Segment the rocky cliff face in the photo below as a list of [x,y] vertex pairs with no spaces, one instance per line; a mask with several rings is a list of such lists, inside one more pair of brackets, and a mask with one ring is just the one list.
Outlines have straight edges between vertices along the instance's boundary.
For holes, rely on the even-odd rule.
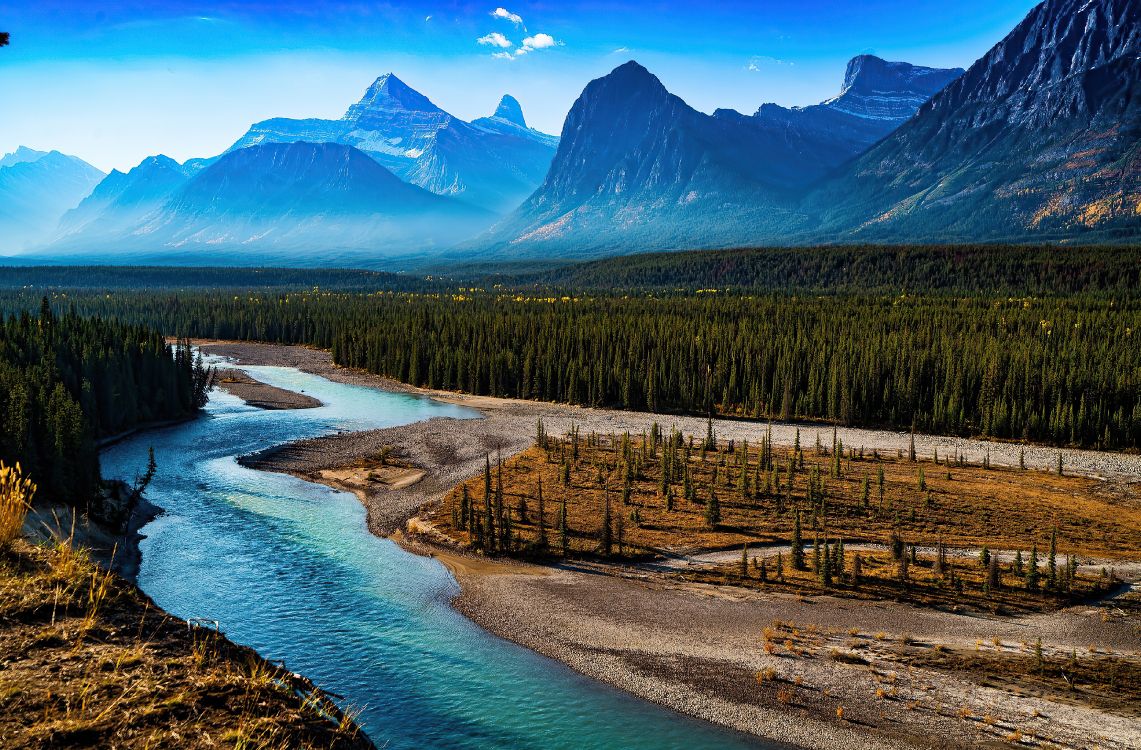
[[277,142],[329,142],[352,146],[365,152],[402,179],[438,194],[453,196],[500,214],[514,208],[541,182],[555,150],[553,138],[527,128],[517,101],[507,97],[494,117],[468,123],[445,112],[394,75],[387,74],[378,78],[340,120],[292,119],[278,118],[255,124],[230,150]]
[[[605,252],[631,242],[637,248],[734,245],[781,226],[799,226],[803,219],[793,208],[799,192],[869,146],[915,112],[915,98],[957,76],[961,71],[943,71],[859,57],[850,65],[843,95],[816,107],[789,109],[766,104],[752,118],[730,110],[719,110],[711,117],[694,110],[634,61],[589,84],[566,118],[558,150],[543,184],[518,211],[498,226],[487,240],[517,254]],[[873,98],[881,104],[869,112]]]
[[998,239],[1137,236],[1141,223],[1141,6],[1134,0],[1049,0],[1037,7],[1007,36],[957,80],[920,108],[918,115],[814,194],[805,207],[822,216],[822,231],[830,238],[909,240]]
[[965,72],[961,68],[941,69],[913,65],[909,63],[886,61],[873,55],[860,55],[848,62],[841,94],[819,105],[835,112],[842,112],[865,120],[884,121],[898,125],[914,116],[919,107]]

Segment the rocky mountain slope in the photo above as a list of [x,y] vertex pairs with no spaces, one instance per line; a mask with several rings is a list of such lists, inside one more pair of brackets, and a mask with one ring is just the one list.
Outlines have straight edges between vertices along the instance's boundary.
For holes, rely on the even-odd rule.
[[730,110],[718,110],[712,117],[698,112],[667,91],[658,79],[633,61],[588,85],[568,116],[551,170],[539,191],[481,241],[510,255],[585,254],[737,244],[803,225],[806,219],[796,206],[798,193],[883,137],[914,112],[917,99],[925,98],[962,73],[958,70],[936,70],[860,56],[851,62],[841,95],[815,107],[789,109],[765,104],[752,118]]
[[809,197],[804,209],[822,218],[819,235],[827,239],[904,241],[982,239],[1094,239],[1137,238],[1141,232],[1141,5],[1134,0],[1048,0],[1038,6],[1008,35],[962,76],[921,108],[918,115]]
[[495,116],[469,123],[452,116],[390,73],[378,78],[340,120],[278,118],[257,123],[231,147],[231,151],[263,143],[304,141],[341,143],[362,150],[404,180],[438,194],[452,196],[500,214],[515,208],[542,181],[554,152],[552,137],[527,128],[517,101],[505,108],[502,102]]

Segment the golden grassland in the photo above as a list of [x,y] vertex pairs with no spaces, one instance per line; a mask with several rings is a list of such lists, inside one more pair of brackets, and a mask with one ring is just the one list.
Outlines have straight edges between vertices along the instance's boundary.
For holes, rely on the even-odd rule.
[[0,732],[6,748],[37,748],[54,746],[137,748],[157,747],[212,748],[372,748],[347,715],[311,684],[262,659],[253,650],[233,644],[210,628],[193,628],[158,609],[137,589],[93,564],[85,553],[65,543],[48,549],[17,541],[0,550]]
[[264,660],[254,650],[231,643],[214,629],[194,627],[157,609],[138,589],[93,563],[86,551],[66,541],[50,546],[35,546],[18,537],[36,487],[18,468],[0,465],[0,740],[5,748],[81,747],[136,748],[266,748],[364,750],[374,745],[358,731],[354,719],[308,681]]
[[[798,516],[809,562],[813,540],[846,544],[845,569],[851,572],[855,545],[864,544],[922,548],[912,559],[906,584],[900,580],[898,558],[883,551],[863,551],[861,586],[848,585],[836,574],[834,586],[858,596],[904,598],[930,603],[1038,609],[1101,593],[1113,586],[1111,572],[1075,575],[1068,596],[1029,593],[1022,582],[1035,546],[1044,583],[1050,537],[1055,535],[1057,567],[1091,558],[1134,560],[1141,549],[1141,501],[1127,485],[1061,473],[966,463],[954,455],[881,454],[833,441],[831,432],[821,431],[819,444],[812,432],[799,450],[675,436],[571,435],[560,439],[539,433],[538,445],[500,464],[490,457],[491,502],[485,501],[486,478],[480,475],[456,487],[431,514],[428,520],[457,545],[492,553],[526,556],[563,555],[560,515],[566,503],[566,556],[634,559],[659,554],[750,548],[767,558],[767,583],[806,592],[821,588],[816,570],[793,570],[789,547]],[[936,576],[930,549],[942,544],[947,548],[1005,550],[994,591],[987,590],[988,570],[976,560],[946,555],[942,572]],[[740,582],[740,565],[736,561],[694,576]],[[784,584],[776,579],[773,547],[783,545]],[[1022,574],[1016,574],[1010,554],[1022,552]],[[750,585],[759,585],[759,571],[750,560]],[[542,525],[539,516],[539,483],[542,487]],[[609,505],[609,534],[604,530]],[[709,512],[713,496],[718,512]],[[504,525],[510,538],[503,544]]]

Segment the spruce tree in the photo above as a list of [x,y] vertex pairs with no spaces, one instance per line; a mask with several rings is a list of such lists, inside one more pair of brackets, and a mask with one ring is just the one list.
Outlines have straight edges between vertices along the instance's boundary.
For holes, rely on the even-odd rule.
[[608,557],[612,554],[612,526],[611,507],[608,489],[604,484],[604,499],[602,525],[600,533],[600,548],[603,556]]
[[1056,527],[1052,529],[1050,540],[1047,563],[1047,587],[1054,591],[1057,588],[1058,578],[1056,548]]
[[796,509],[795,514],[793,531],[791,541],[791,561],[792,567],[796,570],[804,570],[805,566],[801,525],[800,510]]
[[1038,592],[1040,576],[1038,568],[1038,554],[1036,542],[1032,547],[1028,564],[1025,580],[1027,589],[1033,592]]
[[568,556],[569,552],[569,533],[567,513],[567,501],[565,493],[561,499],[561,503],[558,521],[558,525],[560,540],[560,545],[561,553],[564,558]]
[[715,488],[711,485],[709,498],[705,510],[705,519],[707,526],[711,529],[716,529],[720,523],[721,519],[721,513],[719,501],[716,492]]
[[542,489],[542,479],[540,474],[537,483],[537,501],[538,523],[538,546],[541,551],[545,551],[547,547],[548,543],[545,521],[545,511],[543,494]]
[[743,545],[741,555],[739,572],[741,578],[748,578],[748,544],[746,541]]
[[783,558],[782,553],[778,550],[776,561],[776,575],[778,580],[782,582],[784,581],[784,571]]

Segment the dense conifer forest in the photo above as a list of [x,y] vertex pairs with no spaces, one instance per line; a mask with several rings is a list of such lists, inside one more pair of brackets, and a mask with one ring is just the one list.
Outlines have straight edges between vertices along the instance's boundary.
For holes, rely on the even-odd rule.
[[1141,448],[1141,307],[1130,300],[1084,295],[1045,298],[843,295],[729,295],[560,297],[464,290],[449,294],[300,292],[79,294],[66,297],[82,312],[155,326],[169,335],[307,344],[332,349],[335,361],[421,386],[493,395],[632,409],[760,418],[799,419],[1115,449]]
[[139,325],[81,316],[73,312],[57,316],[45,300],[38,315],[23,312],[0,322],[0,460],[9,465],[20,463],[26,475],[33,477],[39,488],[36,498],[85,505],[96,496],[100,484],[98,441],[147,422],[188,417],[205,403],[211,373],[195,361],[188,346],[170,347],[159,332]]

